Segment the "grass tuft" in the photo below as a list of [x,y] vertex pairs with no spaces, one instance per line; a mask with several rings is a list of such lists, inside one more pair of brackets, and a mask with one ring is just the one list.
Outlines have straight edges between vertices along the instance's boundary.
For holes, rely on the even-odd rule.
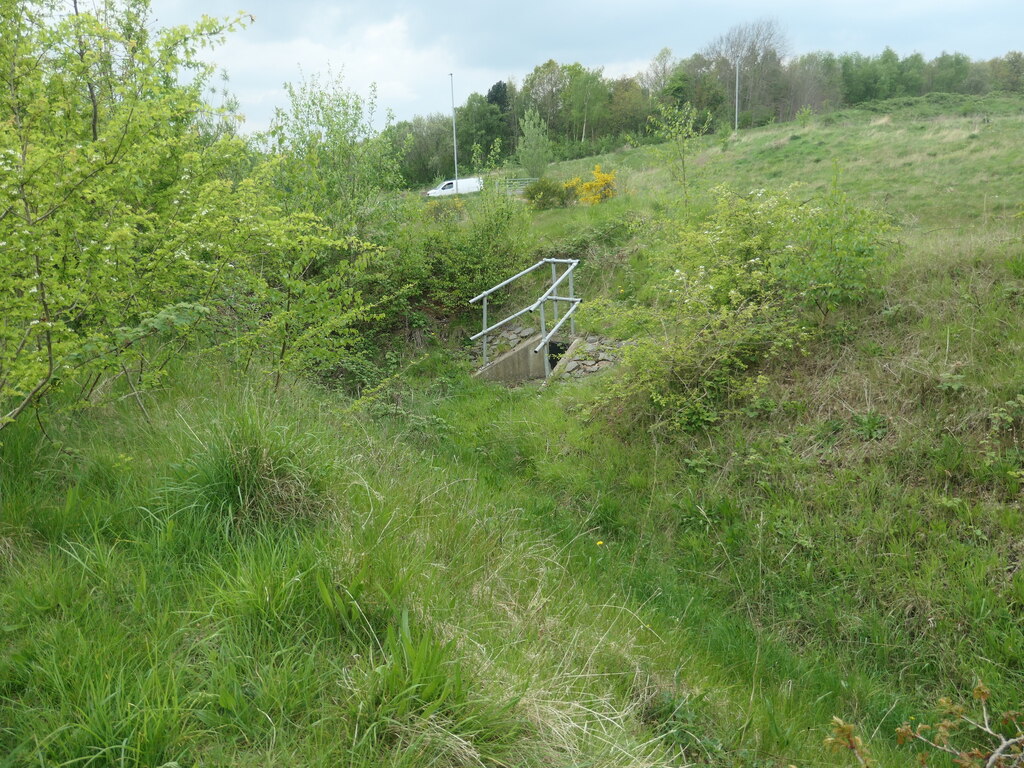
[[238,412],[227,415],[213,425],[194,453],[187,458],[182,469],[183,480],[174,488],[193,498],[195,505],[216,513],[227,513],[239,524],[261,521],[288,521],[317,518],[323,515],[330,502],[328,490],[334,462],[311,435],[301,433],[296,426],[286,423],[266,408],[249,405]]

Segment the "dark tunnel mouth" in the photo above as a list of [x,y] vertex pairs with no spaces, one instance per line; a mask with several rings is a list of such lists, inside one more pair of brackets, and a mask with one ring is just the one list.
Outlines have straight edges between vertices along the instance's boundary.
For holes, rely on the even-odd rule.
[[548,359],[550,366],[552,369],[557,365],[568,349],[570,345],[568,342],[563,342],[551,341],[548,345]]

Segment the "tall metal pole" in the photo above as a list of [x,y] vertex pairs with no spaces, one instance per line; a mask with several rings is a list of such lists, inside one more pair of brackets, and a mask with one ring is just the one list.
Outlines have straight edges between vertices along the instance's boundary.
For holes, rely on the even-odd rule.
[[458,173],[457,144],[456,123],[456,119],[454,95],[454,86],[453,73],[450,73],[451,89],[452,115],[453,141],[454,162],[455,170],[455,190],[457,194],[459,190],[458,183],[459,178]]
[[738,131],[739,96],[739,69],[740,61],[738,57],[736,60],[735,95],[735,115],[734,130]]

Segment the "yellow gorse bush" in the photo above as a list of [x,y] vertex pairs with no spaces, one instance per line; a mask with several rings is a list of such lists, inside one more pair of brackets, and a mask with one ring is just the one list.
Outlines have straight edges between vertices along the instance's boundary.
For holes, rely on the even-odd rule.
[[616,171],[603,172],[600,165],[595,165],[593,172],[593,180],[584,182],[577,176],[565,183],[565,187],[573,191],[577,200],[583,203],[594,205],[615,196],[616,192],[615,180],[616,176]]

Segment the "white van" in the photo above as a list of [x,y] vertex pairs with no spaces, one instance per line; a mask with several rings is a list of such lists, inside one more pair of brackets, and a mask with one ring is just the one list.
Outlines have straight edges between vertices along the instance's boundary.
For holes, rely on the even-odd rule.
[[426,196],[431,197],[447,196],[448,195],[473,193],[481,191],[483,187],[483,181],[481,177],[468,177],[457,180],[446,180],[436,187],[426,192]]

